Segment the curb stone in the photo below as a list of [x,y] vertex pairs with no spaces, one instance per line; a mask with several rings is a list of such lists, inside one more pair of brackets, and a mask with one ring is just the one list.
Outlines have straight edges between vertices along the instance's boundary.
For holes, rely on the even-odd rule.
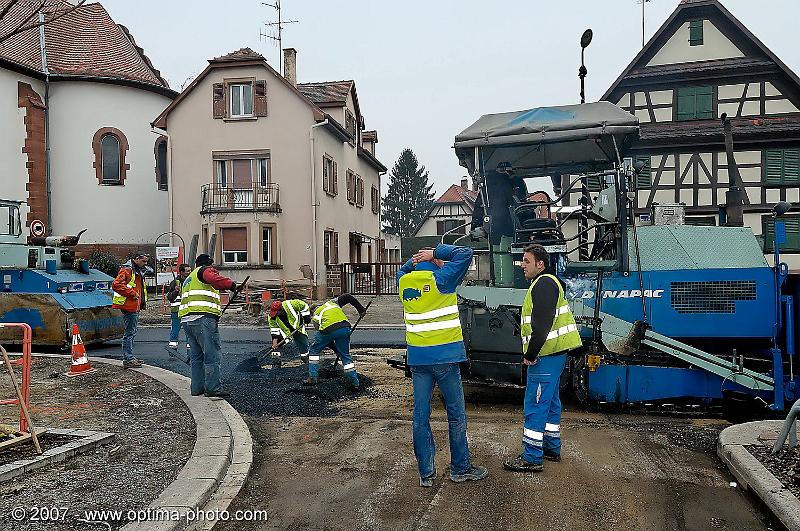
[[[162,368],[145,365],[135,371],[146,375],[165,385],[183,401],[192,415],[196,429],[196,442],[190,458],[174,479],[147,508],[150,514],[158,515],[179,514],[179,519],[157,519],[130,523],[121,528],[126,531],[171,531],[181,529],[210,529],[216,523],[202,520],[194,523],[188,521],[186,517],[189,512],[207,511],[215,509],[226,509],[243,485],[252,464],[252,438],[245,422],[236,410],[225,401],[201,396],[191,396],[189,389],[190,379]],[[95,357],[91,361],[121,367],[123,363],[119,360]],[[50,354],[36,355],[40,357],[56,357],[69,359],[72,355]]]
[[733,425],[723,430],[720,434],[717,446],[717,454],[745,490],[752,490],[765,504],[780,522],[789,529],[800,529],[800,500],[789,490],[746,449],[747,445],[764,444],[759,438],[765,431],[779,431],[784,421],[759,421]]

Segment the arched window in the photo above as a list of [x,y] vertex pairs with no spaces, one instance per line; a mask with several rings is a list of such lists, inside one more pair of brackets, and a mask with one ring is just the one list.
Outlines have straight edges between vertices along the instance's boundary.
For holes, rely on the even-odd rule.
[[167,137],[161,136],[156,140],[154,149],[155,159],[155,172],[157,185],[159,190],[168,190],[168,182]]
[[99,185],[124,185],[127,171],[131,167],[124,161],[129,148],[127,138],[120,130],[109,127],[99,129],[95,134],[92,145],[95,156],[94,166]]

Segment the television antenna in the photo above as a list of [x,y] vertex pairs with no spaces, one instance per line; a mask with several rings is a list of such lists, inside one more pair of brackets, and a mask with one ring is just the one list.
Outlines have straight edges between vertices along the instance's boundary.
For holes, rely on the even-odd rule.
[[259,37],[263,39],[269,39],[276,43],[279,50],[279,73],[283,76],[282,41],[282,32],[285,25],[300,22],[297,20],[282,20],[281,0],[275,0],[274,4],[266,2],[262,2],[263,6],[271,7],[277,11],[277,22],[266,22],[262,25],[266,26],[268,30],[260,30]]
[[645,35],[646,35],[645,30],[645,9],[646,3],[652,2],[654,0],[637,0],[637,4],[642,4],[642,15],[641,13],[642,21],[642,47],[644,47],[646,42]]

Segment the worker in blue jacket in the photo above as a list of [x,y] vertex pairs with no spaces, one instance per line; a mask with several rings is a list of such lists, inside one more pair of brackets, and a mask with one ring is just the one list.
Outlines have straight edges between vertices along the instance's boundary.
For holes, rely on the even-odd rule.
[[435,445],[430,425],[431,403],[434,386],[438,384],[444,401],[448,419],[451,462],[449,473],[451,481],[458,482],[480,480],[488,476],[486,468],[471,464],[466,432],[467,424],[464,396],[459,363],[467,361],[455,291],[467,273],[473,253],[471,248],[440,244],[434,249],[424,249],[415,254],[412,259],[405,263],[397,274],[399,293],[403,304],[407,346],[407,363],[412,375],[414,403],[412,438],[422,487],[432,487],[436,476],[434,459]]

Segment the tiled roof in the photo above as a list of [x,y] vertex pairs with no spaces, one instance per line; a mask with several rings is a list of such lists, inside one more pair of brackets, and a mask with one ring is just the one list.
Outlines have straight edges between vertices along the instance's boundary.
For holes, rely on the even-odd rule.
[[[168,83],[153,66],[125,27],[115,23],[103,6],[97,3],[83,5],[68,14],[45,25],[45,48],[48,68],[51,74],[109,78],[140,82],[169,88]],[[0,43],[0,58],[24,67],[43,73],[38,28],[31,28]],[[13,6],[10,12],[0,22],[0,35],[9,32],[25,19],[39,3],[28,0],[22,0]],[[70,9],[71,5],[63,0],[53,0],[49,5],[49,9],[56,10]],[[0,0],[0,9],[8,4],[9,0]]]
[[314,103],[318,105],[333,104],[344,104],[353,86],[353,80],[309,83],[301,83],[297,85],[299,91]]
[[453,184],[436,201],[436,203],[445,203],[468,202],[473,205],[477,197],[477,192],[473,191],[468,188],[463,188],[459,185]]
[[249,61],[254,60],[263,60],[264,56],[256,52],[249,47],[245,47],[225,55],[213,58],[209,62]]

